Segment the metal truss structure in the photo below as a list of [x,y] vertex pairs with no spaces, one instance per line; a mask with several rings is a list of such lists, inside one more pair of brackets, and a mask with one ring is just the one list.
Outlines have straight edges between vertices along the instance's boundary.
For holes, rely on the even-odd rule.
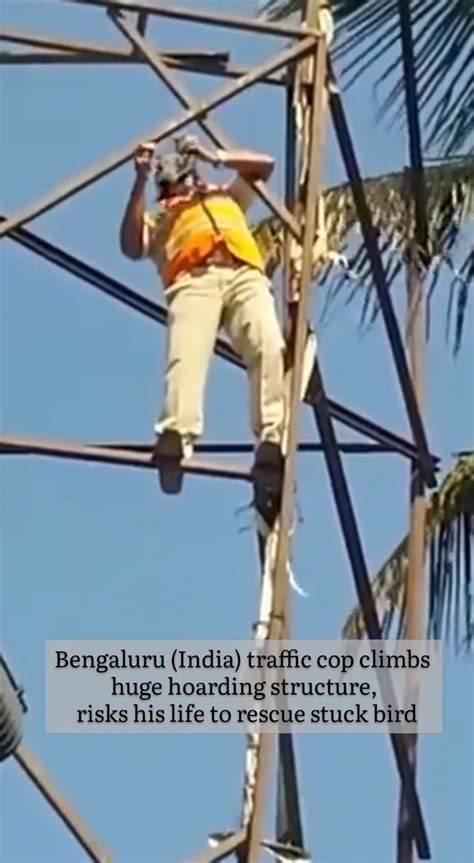
[[[106,15],[123,39],[115,48],[5,29],[0,36],[10,49],[0,51],[1,64],[19,65],[60,64],[146,64],[177,99],[184,111],[175,119],[150,130],[149,140],[159,143],[195,121],[215,145],[228,150],[230,144],[208,115],[214,110],[256,84],[280,89],[287,97],[286,200],[279,202],[263,183],[254,184],[256,193],[302,248],[302,269],[297,303],[291,303],[287,285],[284,304],[291,331],[288,380],[290,397],[284,488],[273,569],[271,599],[266,637],[273,640],[289,637],[288,569],[297,451],[323,452],[343,538],[369,637],[378,641],[382,638],[357,521],[342,458],[342,453],[393,453],[408,460],[427,488],[435,487],[438,460],[430,451],[387,282],[384,267],[325,33],[320,27],[319,0],[309,0],[300,26],[173,6],[149,0],[56,0],[96,6],[98,15]],[[326,113],[330,116],[355,202],[385,328],[411,430],[411,439],[405,439],[328,397],[318,356],[315,361],[302,399],[313,415],[318,442],[300,443],[298,431],[309,298],[313,275],[313,249],[322,176]],[[291,733],[277,736],[278,796],[276,835],[271,841],[262,837],[269,775],[274,764],[273,735],[263,734],[254,740],[254,783],[246,815],[232,834],[213,834],[211,846],[191,863],[215,863],[235,853],[238,863],[258,863],[263,847],[289,860],[309,860],[300,810],[297,768]],[[0,237],[12,241],[151,320],[166,326],[167,310],[27,228],[27,224],[128,162],[140,141],[136,140],[17,212],[1,216]],[[228,53],[161,52],[145,37],[148,16],[159,16],[286,38],[292,43],[256,69],[233,68]],[[0,438],[0,450],[3,455],[41,456],[151,469],[151,444],[97,442],[85,443],[33,439],[3,434]],[[96,863],[112,860],[60,795],[22,742],[13,755]],[[430,859],[430,845],[404,736],[391,734],[392,750],[408,809],[411,835],[420,859]],[[250,469],[222,461],[217,456],[251,452],[252,445],[215,443],[196,446],[196,457],[183,464],[185,472],[213,478],[251,482]],[[307,141],[308,171],[304,185],[298,187],[296,130],[291,97],[297,70],[303,72],[309,108]],[[229,79],[206,103],[195,103],[175,73],[181,70]],[[339,423],[366,437],[365,443],[339,443],[334,423]],[[243,364],[226,341],[216,342],[215,353],[233,365]]]

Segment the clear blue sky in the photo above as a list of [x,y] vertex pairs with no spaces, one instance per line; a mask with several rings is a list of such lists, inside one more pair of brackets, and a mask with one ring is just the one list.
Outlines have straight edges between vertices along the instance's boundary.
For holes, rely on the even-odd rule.
[[[237,512],[249,502],[246,487],[190,478],[178,500],[162,497],[153,474],[133,470],[18,457],[1,460],[1,642],[28,696],[27,739],[119,863],[179,863],[203,849],[208,831],[232,828],[239,820],[244,738],[229,736],[46,736],[44,732],[44,641],[49,638],[247,638],[256,613],[258,575],[250,512]],[[2,427],[6,432],[78,440],[149,440],[160,398],[164,331],[6,240],[2,243]],[[2,69],[2,210],[9,213],[180,110],[147,68],[42,67]],[[389,863],[393,860],[398,788],[391,752],[385,736],[305,735],[296,740],[308,844],[318,863]],[[447,660],[444,734],[422,739],[420,790],[436,863],[471,863],[474,845],[469,813],[474,810],[472,662]],[[295,570],[309,598],[294,597],[295,634],[302,638],[336,638],[354,599],[354,589],[321,456],[301,457],[298,499],[304,520],[297,533]],[[358,308],[340,306],[320,332],[321,357],[329,392],[336,399],[405,434],[408,426],[382,326],[362,338],[356,334]],[[151,267],[128,263],[118,253],[117,230],[132,177],[129,165],[36,222],[30,228],[156,299],[160,290]],[[464,349],[455,362],[444,345],[447,284],[442,284],[434,304],[429,359],[429,437],[447,469],[454,451],[472,446],[473,308],[469,308]],[[1,772],[1,859],[6,863],[82,863],[84,855],[12,761]],[[367,457],[345,459],[370,568],[381,563],[407,529],[407,465],[400,457]],[[259,88],[218,112],[217,118],[235,144],[269,150],[281,161],[283,153],[283,101],[277,91]],[[4,25],[91,40],[121,43],[102,11],[4,0],[2,14]],[[404,166],[406,147],[401,131],[374,126],[372,90],[358,87],[345,97],[363,171],[374,174]],[[243,374],[216,359],[211,374],[207,406],[206,440],[248,440],[246,383]],[[254,63],[273,47],[269,40],[156,21],[150,31],[163,48],[231,48],[234,61]],[[326,182],[333,183],[344,177],[333,140],[328,147]],[[198,96],[213,92],[220,82],[188,78],[188,85]],[[314,439],[311,416],[301,417],[304,437]],[[397,286],[397,306],[403,310],[403,286]],[[250,13],[256,6],[247,0],[237,5]],[[272,830],[273,806],[269,806],[267,834]],[[281,172],[276,173],[273,187],[281,192]]]

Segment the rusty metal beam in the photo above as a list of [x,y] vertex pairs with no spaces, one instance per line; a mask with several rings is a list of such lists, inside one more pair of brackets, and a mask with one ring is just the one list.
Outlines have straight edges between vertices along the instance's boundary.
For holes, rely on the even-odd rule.
[[[133,450],[117,449],[60,440],[40,439],[8,434],[0,434],[0,454],[5,455],[15,454],[43,456],[128,467],[142,468],[156,470],[156,464],[151,462],[150,453]],[[218,462],[208,462],[192,459],[182,463],[183,472],[198,476],[204,476],[213,478],[232,479],[251,482],[250,470],[236,465],[222,464]]]
[[241,77],[234,83],[223,88],[213,97],[200,105],[193,111],[187,111],[177,119],[163,124],[118,150],[104,160],[62,184],[51,193],[22,209],[2,223],[0,227],[0,239],[16,228],[51,210],[57,205],[109,174],[129,161],[138,145],[145,139],[159,143],[183,129],[190,123],[200,119],[212,110],[225,104],[238,94],[243,92],[265,77],[306,55],[312,50],[315,43],[313,37],[309,37],[298,44],[283,51]]
[[210,12],[178,6],[167,6],[154,0],[65,0],[66,4],[75,3],[89,6],[93,5],[104,7],[122,9],[133,12],[145,12],[151,15],[209,25],[244,31],[255,34],[263,34],[303,40],[308,36],[320,36],[319,30],[309,28],[305,30],[299,27],[261,19],[231,15],[214,11]]
[[[131,22],[114,10],[110,10],[109,15],[119,30],[137,51],[141,53],[157,76],[173,94],[185,110],[195,110],[196,106],[184,87],[166,67],[159,56],[151,50],[145,39],[141,36]],[[297,239],[301,238],[301,231],[298,223],[291,212],[269,191],[263,182],[248,183],[267,206],[288,228]],[[210,139],[216,146],[225,150],[231,150],[232,146],[215,124],[209,119],[202,117],[197,122]]]
[[[8,43],[42,49],[35,52],[0,52],[0,63],[10,64],[35,63],[41,64],[64,63],[112,63],[145,64],[145,60],[140,54],[127,52],[123,48],[105,44],[72,40],[63,37],[59,38],[51,35],[3,27],[0,31],[0,40]],[[160,55],[162,60],[168,68],[208,75],[236,79],[247,73],[248,69],[229,65],[230,56],[228,52],[167,51]],[[281,87],[285,86],[285,79],[281,75],[264,78],[260,83]]]
[[[112,277],[100,271],[62,249],[48,242],[29,230],[22,228],[14,230],[10,236],[11,239],[36,254],[150,319],[163,325],[167,323],[166,309],[124,285]],[[333,400],[328,400],[330,411],[333,418],[359,434],[370,437],[388,451],[396,452],[413,461],[418,459],[417,449],[412,443]],[[242,369],[243,364],[228,342],[218,338],[215,348],[217,355]],[[318,396],[316,383],[311,378],[304,401],[311,406]]]
[[[111,51],[96,53],[94,51],[78,52],[63,50],[38,49],[30,51],[0,51],[0,65],[18,66],[25,65],[115,65],[123,64],[134,65],[144,65],[145,61],[134,54]],[[199,60],[192,61],[173,59],[166,61],[166,65],[173,69],[223,77],[235,78],[243,74],[244,70],[228,72],[226,66],[211,61]],[[270,83],[278,83],[276,80]]]
[[85,824],[77,811],[58,789],[52,779],[31,750],[22,741],[12,756],[48,803],[75,838],[78,843],[94,863],[113,863],[112,858],[99,841]]
[[[75,53],[85,53],[106,54],[110,53],[124,57],[131,56],[119,47],[115,48],[105,44],[86,43],[54,36],[8,28],[0,28],[0,41],[29,46]],[[210,51],[206,52],[196,51],[172,51],[166,50],[161,56],[165,63],[171,60],[201,60],[224,64],[228,63],[230,56],[228,52],[220,52]]]
[[[133,54],[122,54],[118,52],[112,52],[97,54],[90,52],[83,53],[77,52],[42,50],[44,51],[18,51],[14,52],[0,51],[0,65],[14,66],[31,65],[62,65],[66,66],[81,65],[144,65],[146,60]],[[171,59],[166,64],[169,68],[188,73],[194,73],[207,76],[235,80],[246,74],[248,70],[244,67],[219,65],[212,62]],[[284,87],[284,82],[281,77],[269,75],[262,79],[257,84]]]
[[142,61],[125,56],[123,58],[114,55],[87,53],[63,51],[44,50],[30,51],[4,51],[0,50],[0,66],[34,66],[63,65],[67,66],[78,65],[100,65],[113,64],[141,63]]
[[[146,61],[141,57],[134,54],[116,51],[97,53],[93,51],[81,52],[48,50],[48,49],[34,51],[0,51],[0,65],[16,66],[29,65],[63,65],[67,66],[78,65],[144,65]],[[246,74],[248,70],[242,67],[223,65],[210,61],[177,59],[167,59],[166,64],[168,68],[184,72],[235,80]],[[269,75],[256,84],[284,87],[284,80],[280,77]]]
[[[66,66],[105,65],[144,65],[144,59],[131,54],[123,54],[119,52],[102,52],[97,54],[92,51],[84,52],[77,52],[62,50],[39,49],[30,51],[0,51],[0,65],[7,66],[41,66],[62,65]],[[233,71],[229,70],[224,66],[212,63],[208,66],[199,61],[169,60],[166,65],[173,69],[226,78],[238,78],[244,70]],[[279,83],[276,79],[261,83]]]

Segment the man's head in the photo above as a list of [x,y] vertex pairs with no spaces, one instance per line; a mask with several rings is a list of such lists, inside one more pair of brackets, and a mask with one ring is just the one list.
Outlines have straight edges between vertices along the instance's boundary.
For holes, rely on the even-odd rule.
[[159,200],[171,197],[175,195],[187,193],[196,183],[198,177],[195,157],[188,153],[183,153],[177,152],[158,156],[156,163],[155,174],[155,182]]

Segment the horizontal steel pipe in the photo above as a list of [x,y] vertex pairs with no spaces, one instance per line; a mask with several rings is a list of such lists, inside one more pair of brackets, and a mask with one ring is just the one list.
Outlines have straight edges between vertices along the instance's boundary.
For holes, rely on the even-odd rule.
[[[254,452],[254,444],[250,443],[219,442],[197,443],[194,448],[196,453],[217,454],[250,454]],[[377,444],[353,442],[338,443],[338,450],[345,454],[383,454],[387,453],[394,454],[393,448]],[[152,452],[153,444],[128,442],[92,442],[91,446],[109,449],[123,449],[136,452]],[[323,445],[316,443],[299,443],[297,452],[306,453],[323,452]]]
[[[156,465],[151,462],[150,454],[131,450],[113,450],[85,444],[60,440],[38,439],[14,435],[2,434],[0,438],[0,454],[6,455],[15,454],[44,456],[114,465],[157,470]],[[183,461],[183,472],[200,476],[206,476],[214,478],[233,479],[251,482],[250,471],[243,467],[193,460]]]
[[[95,50],[91,45],[91,49],[74,51],[57,49],[41,49],[29,51],[0,51],[0,65],[115,65],[143,65],[147,62],[143,57],[137,54],[118,50]],[[235,80],[246,74],[249,70],[241,67],[228,65],[206,57],[181,57],[168,54],[163,61],[168,68],[188,73],[195,73],[206,76],[224,78]],[[258,84],[280,87],[285,87],[285,81],[282,76],[270,75],[263,78]]]

